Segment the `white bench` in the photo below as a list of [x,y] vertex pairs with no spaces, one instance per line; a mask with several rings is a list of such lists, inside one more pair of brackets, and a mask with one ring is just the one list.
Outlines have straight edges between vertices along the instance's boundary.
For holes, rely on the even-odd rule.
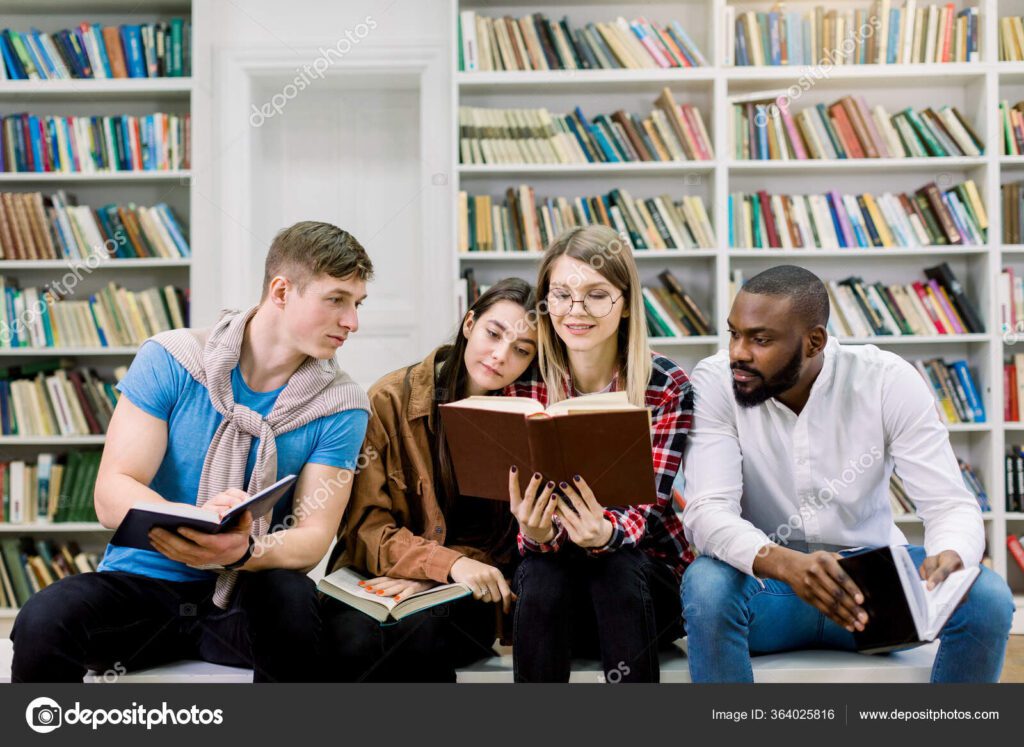
[[[804,651],[753,657],[755,682],[801,682],[846,683],[878,682],[895,683],[928,681],[938,642],[908,651],[882,656],[870,656],[838,651]],[[251,670],[223,666],[200,661],[182,661],[113,677],[89,673],[85,682],[114,681],[124,683],[236,683],[253,681]],[[511,683],[513,679],[511,649],[501,647],[497,655],[457,672],[457,681],[461,683]],[[685,652],[685,641],[679,641],[676,650],[663,653],[661,657],[661,680],[666,683],[690,683]],[[599,682],[602,675],[599,662],[581,660],[573,664],[570,682]],[[9,682],[13,649],[10,639],[0,639],[0,682]]]

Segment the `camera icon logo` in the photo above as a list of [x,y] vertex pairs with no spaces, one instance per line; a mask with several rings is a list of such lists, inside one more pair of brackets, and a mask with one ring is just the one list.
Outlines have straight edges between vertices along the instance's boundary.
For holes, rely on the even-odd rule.
[[26,709],[26,722],[31,729],[38,733],[48,733],[54,731],[62,725],[62,708],[56,701],[47,697],[40,697],[31,701]]

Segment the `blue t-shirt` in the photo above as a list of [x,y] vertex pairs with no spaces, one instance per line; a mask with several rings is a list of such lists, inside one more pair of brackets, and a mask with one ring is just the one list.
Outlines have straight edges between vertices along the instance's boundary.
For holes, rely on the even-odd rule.
[[[158,343],[148,342],[141,347],[126,375],[116,388],[133,404],[149,414],[166,421],[168,425],[167,451],[149,487],[168,501],[195,504],[202,470],[209,444],[222,419],[211,403],[207,389],[196,381],[179,362]],[[357,408],[320,418],[277,437],[277,478],[290,474],[299,474],[307,462],[354,470],[368,421],[368,412]],[[212,578],[212,572],[198,570],[172,560],[157,552],[117,546],[109,544],[99,567],[99,571],[121,571],[173,581],[191,581]],[[266,416],[284,387],[268,392],[255,392],[248,388],[237,365],[231,376],[234,401]],[[291,511],[294,488],[275,505],[271,527],[279,527]],[[245,472],[246,486],[255,464],[259,440],[253,437]]]

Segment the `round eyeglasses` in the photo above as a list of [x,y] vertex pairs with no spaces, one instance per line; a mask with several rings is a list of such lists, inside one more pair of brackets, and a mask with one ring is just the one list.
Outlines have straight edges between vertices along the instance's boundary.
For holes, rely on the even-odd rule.
[[611,313],[615,303],[622,298],[622,294],[615,298],[605,291],[601,290],[590,291],[580,300],[574,299],[571,294],[563,290],[551,290],[547,296],[548,312],[553,316],[559,317],[569,315],[576,303],[580,303],[587,314],[596,318],[604,317]]

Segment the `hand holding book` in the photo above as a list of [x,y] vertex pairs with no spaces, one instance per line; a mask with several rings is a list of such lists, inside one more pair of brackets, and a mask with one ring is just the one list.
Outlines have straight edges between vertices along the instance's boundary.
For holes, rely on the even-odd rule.
[[944,581],[952,573],[963,569],[964,565],[960,556],[955,550],[945,550],[937,555],[926,557],[919,570],[920,577],[927,582],[927,590],[931,591]]
[[560,522],[564,526],[571,541],[578,546],[589,549],[605,547],[611,539],[613,531],[611,523],[605,516],[604,510],[583,478],[576,474],[573,479],[575,487],[565,482],[560,483],[559,505],[555,512]]

